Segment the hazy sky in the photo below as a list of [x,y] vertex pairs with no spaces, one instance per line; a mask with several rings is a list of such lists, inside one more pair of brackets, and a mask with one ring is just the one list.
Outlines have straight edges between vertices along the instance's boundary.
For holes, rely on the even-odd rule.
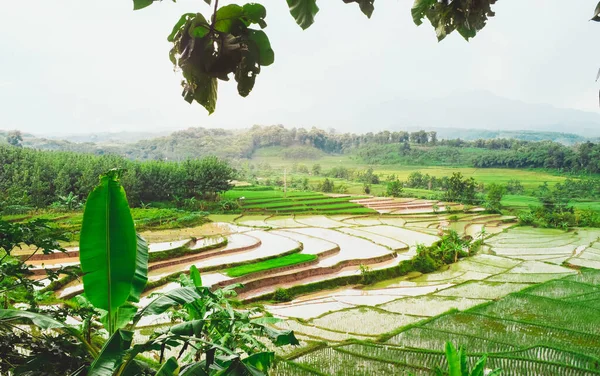
[[[600,24],[588,21],[597,2],[592,0],[499,0],[495,7],[496,15],[476,38],[467,44],[457,33],[438,44],[433,29],[428,22],[419,27],[413,24],[410,14],[412,0],[377,0],[373,18],[367,19],[354,4],[346,5],[340,0],[318,0],[321,11],[310,29],[302,32],[289,14],[284,0],[260,0],[267,8],[267,32],[276,55],[275,63],[261,72],[252,93],[245,99],[238,96],[235,81],[221,82],[216,112],[210,117],[201,105],[185,103],[181,97],[180,76],[174,72],[168,57],[170,46],[165,39],[182,12],[210,13],[210,8],[201,0],[162,1],[134,13],[130,0],[61,0],[57,1],[19,0],[4,3],[0,15],[0,129],[17,129],[38,133],[71,133],[126,130],[173,130],[192,126],[241,128],[257,124],[278,124],[343,128],[345,123],[380,102],[406,98],[433,98],[474,90],[487,90],[501,96],[533,103],[547,103],[555,106],[598,111],[598,84],[593,82],[600,63],[600,52],[597,47]],[[371,124],[365,124],[364,129],[377,128]]]

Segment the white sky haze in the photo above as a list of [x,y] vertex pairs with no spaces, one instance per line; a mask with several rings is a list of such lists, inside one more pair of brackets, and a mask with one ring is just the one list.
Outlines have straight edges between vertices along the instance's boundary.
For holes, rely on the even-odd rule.
[[[380,104],[410,99],[426,100],[482,90],[504,97],[521,101],[598,112],[598,84],[593,82],[600,63],[600,53],[597,47],[600,24],[588,21],[596,4],[587,0],[499,0],[494,7],[496,15],[476,38],[468,43],[454,33],[441,43],[437,42],[433,28],[427,22],[417,28],[410,16],[411,0],[377,0],[372,19],[367,19],[354,4],[344,5],[341,0],[318,0],[321,11],[310,29],[302,32],[289,14],[285,0],[256,1],[267,6],[267,32],[276,55],[274,65],[264,68],[257,79],[254,91],[245,99],[237,95],[235,80],[220,83],[217,110],[211,117],[199,104],[188,105],[181,97],[180,79],[168,59],[169,44],[165,38],[182,13],[199,11],[208,15],[212,10],[201,0],[162,1],[135,13],[129,0],[86,1],[82,0],[17,0],[4,3],[0,15],[0,129],[17,129],[37,133],[72,133],[127,130],[132,131],[174,130],[193,126],[241,128],[257,124],[272,124],[357,130],[375,130],[380,122],[393,125],[390,112],[376,112]],[[373,117],[372,125],[364,121]]]

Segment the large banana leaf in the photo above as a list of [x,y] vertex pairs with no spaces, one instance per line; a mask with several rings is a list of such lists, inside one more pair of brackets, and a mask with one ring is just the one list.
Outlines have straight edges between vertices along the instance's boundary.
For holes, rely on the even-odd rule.
[[179,367],[177,361],[175,357],[171,357],[162,365],[158,371],[157,370],[156,376],[174,376],[179,374]]
[[446,356],[448,363],[448,372],[449,376],[462,376],[462,368],[461,364],[460,353],[456,349],[451,342],[446,342]]
[[45,315],[33,312],[25,311],[21,310],[5,309],[0,309],[0,324],[3,322],[13,322],[18,323],[19,321],[23,321],[30,322],[38,327],[42,329],[64,329],[68,327],[63,323]]
[[189,287],[182,287],[170,291],[158,297],[141,310],[137,312],[133,320],[135,325],[142,317],[149,315],[158,315],[163,313],[172,307],[179,305],[182,305],[194,302],[202,297],[197,291],[196,289]]
[[119,182],[119,170],[112,170],[100,178],[100,183],[90,194],[86,203],[80,238],[80,258],[83,277],[84,289],[87,297],[95,307],[108,311],[109,316],[114,315],[119,307],[127,300],[132,291],[138,291],[132,287],[136,269],[137,239],[133,221],[124,189]]
[[88,376],[112,376],[119,367],[121,367],[126,351],[130,348],[133,338],[133,332],[119,329],[113,334],[105,344],[96,360],[92,364],[88,372]]
[[148,248],[148,242],[137,233],[137,242],[136,265],[134,276],[132,282],[130,295],[128,299],[131,302],[139,302],[140,297],[148,281],[148,263],[149,257]]

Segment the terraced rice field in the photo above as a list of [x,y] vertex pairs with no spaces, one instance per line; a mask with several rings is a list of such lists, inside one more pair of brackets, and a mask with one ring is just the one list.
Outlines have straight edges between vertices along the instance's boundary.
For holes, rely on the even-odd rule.
[[230,199],[236,199],[240,204],[246,214],[255,213],[285,214],[298,213],[355,214],[372,214],[377,212],[352,201],[363,198],[365,196],[337,195],[328,195],[311,192],[298,192],[294,191],[286,193],[279,191],[252,191],[235,190],[224,193],[224,197]]
[[[600,369],[600,271],[594,268],[600,254],[599,231],[582,228],[571,232],[542,230],[530,228],[514,228],[488,238],[489,251],[460,261],[434,273],[391,281],[387,284],[380,283],[367,290],[354,290],[361,299],[355,301],[344,299],[348,292],[340,291],[300,298],[293,302],[265,307],[275,315],[285,318],[287,323],[299,319],[305,320],[304,325],[349,334],[343,339],[329,339],[313,334],[313,339],[327,342],[329,346],[288,358],[275,371],[274,375],[348,375],[397,374],[432,375],[436,366],[445,366],[444,347],[447,340],[467,348],[471,365],[482,353],[489,353],[488,368],[502,367],[507,375],[599,375]],[[369,343],[347,344],[343,340],[366,334],[378,336]],[[555,261],[557,253],[566,260],[564,266]],[[418,294],[409,289],[422,289]],[[532,259],[524,256],[540,256]]]
[[[453,222],[445,214],[365,215],[345,214],[294,215],[248,214],[237,218],[234,223],[212,223],[196,229],[198,240],[185,239],[151,244],[151,254],[176,255],[150,263],[150,279],[153,288],[145,293],[167,291],[178,286],[173,280],[193,264],[202,270],[204,285],[216,287],[241,282],[245,286],[238,291],[240,300],[253,301],[269,296],[278,288],[291,288],[329,281],[346,276],[360,276],[362,265],[374,270],[393,267],[414,256],[417,244],[432,245],[448,227],[485,241],[481,253],[428,274],[413,273],[369,286],[345,286],[298,296],[290,302],[264,305],[269,313],[284,320],[277,327],[294,329],[306,348],[300,353],[290,348],[277,350],[285,358],[271,374],[278,375],[346,375],[401,374],[430,375],[435,367],[444,364],[443,347],[447,340],[467,347],[471,363],[481,353],[489,353],[489,367],[503,367],[510,375],[600,375],[600,230],[582,229],[568,232],[520,227],[512,228],[511,219],[497,215],[459,214]],[[60,258],[42,258],[30,261],[38,268],[67,263],[77,263],[76,250]],[[76,280],[57,291],[62,297],[81,293],[81,282]],[[150,318],[145,325],[160,323],[164,318]],[[366,342],[348,343],[352,339]]]

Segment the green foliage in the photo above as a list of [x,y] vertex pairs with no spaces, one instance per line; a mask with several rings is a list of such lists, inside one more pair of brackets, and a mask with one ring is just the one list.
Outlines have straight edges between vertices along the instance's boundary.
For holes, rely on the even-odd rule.
[[[241,374],[266,375],[275,357],[257,337],[268,337],[275,346],[299,343],[292,332],[277,330],[270,326],[279,320],[272,318],[250,319],[256,316],[258,310],[236,311],[232,306],[235,286],[213,291],[203,285],[197,268],[190,269],[190,277],[182,276],[180,281],[183,287],[173,290],[157,298],[139,311],[130,301],[137,301],[146,284],[148,255],[146,242],[136,236],[124,191],[118,181],[120,172],[113,170],[101,177],[100,183],[89,196],[85,209],[80,247],[80,255],[86,296],[78,296],[76,302],[77,310],[69,303],[65,309],[50,310],[47,314],[24,310],[0,309],[0,349],[11,345],[27,351],[4,350],[0,370],[20,374],[44,364],[45,371],[61,374],[80,374],[116,376],[130,374],[143,375],[148,374],[175,375],[181,370],[181,374],[232,375]],[[39,245],[48,253],[56,244],[56,237],[48,236],[46,227],[37,222],[31,228],[0,221],[3,231],[0,243],[7,256],[14,247],[22,243]],[[148,315],[161,314],[176,308],[183,320],[165,331],[155,332],[148,341],[133,345],[134,330],[139,320]],[[24,338],[14,335],[15,324],[29,323],[41,329],[61,331],[65,336],[52,337],[50,342],[44,337]],[[160,367],[156,373],[137,355],[149,351],[160,351]],[[192,363],[180,365],[173,357],[163,363],[164,349],[182,349],[179,354]],[[105,322],[111,336],[106,342],[92,330],[93,322]],[[66,317],[82,317],[82,326],[73,327],[64,322]],[[64,356],[73,345],[70,361],[55,363]],[[106,280],[89,278],[90,274],[99,272]],[[100,350],[97,346],[97,342],[105,342]],[[21,331],[29,337],[28,330]],[[120,251],[118,259],[113,256]]]
[[277,288],[273,294],[273,300],[277,302],[287,302],[293,300],[294,296],[293,295],[289,290],[282,288]]
[[321,175],[322,172],[322,168],[320,164],[314,164],[312,167],[312,174],[316,176]]
[[334,183],[330,180],[327,177],[322,183],[319,188],[319,190],[326,193],[330,193],[334,191]]
[[126,302],[133,288],[133,278],[136,271],[136,256],[138,247],[133,219],[130,212],[125,192],[119,181],[120,171],[114,170],[100,177],[100,184],[90,193],[86,204],[80,239],[80,255],[81,267],[84,274],[83,279],[84,289],[87,297],[94,306],[108,312],[109,324],[108,330],[111,334],[116,330],[114,326],[114,318],[119,307]]
[[399,180],[395,180],[387,183],[386,194],[386,196],[396,197],[400,197],[402,194],[402,185],[400,181]]
[[416,256],[412,259],[412,263],[415,270],[423,273],[427,273],[435,271],[443,265],[454,263],[460,258],[468,256],[472,248],[479,245],[465,238],[461,238],[456,231],[451,230],[448,234],[444,235],[440,241],[427,248],[421,244],[417,245],[416,252]]
[[263,31],[250,28],[251,24],[257,24],[262,28],[266,28],[266,10],[261,4],[249,3],[243,6],[232,4],[216,9],[210,22],[200,13],[194,14],[184,14],[176,24],[168,39],[173,45],[169,55],[173,64],[181,70],[184,79],[182,96],[189,103],[195,101],[205,107],[210,114],[215,111],[217,98],[217,80],[229,81],[229,74],[233,74],[237,83],[238,93],[245,98],[253,89],[256,77],[260,72],[262,66],[268,66],[274,62],[274,54],[267,36]]
[[306,29],[311,26],[314,22],[314,16],[318,13],[319,9],[316,4],[316,0],[286,0],[291,14],[294,18],[296,22],[302,29]]
[[360,272],[363,284],[369,284],[373,283],[373,274],[370,268],[366,265],[360,264],[359,267]]
[[9,145],[17,147],[22,147],[23,137],[22,139],[22,134],[19,130],[15,130],[7,133],[6,140]]
[[491,184],[486,187],[486,197],[484,203],[485,207],[489,212],[498,213],[502,208],[501,201],[505,192],[505,188],[497,184]]
[[257,263],[238,266],[225,270],[226,274],[231,277],[238,277],[249,274],[278,268],[300,264],[316,260],[318,256],[310,254],[292,254],[289,255]]
[[435,260],[432,255],[428,248],[424,247],[423,245],[419,244],[416,249],[416,256],[412,259],[413,265],[415,270],[424,273],[428,273],[432,272],[436,270],[441,266],[440,262]]
[[411,10],[414,23],[418,25],[422,24],[424,18],[429,19],[437,34],[438,41],[442,40],[449,34],[455,30],[464,38],[468,40],[476,35],[486,24],[488,18],[496,15],[491,9],[491,5],[495,4],[497,0],[482,0],[473,2],[469,0],[457,0],[449,2],[445,1],[429,0],[415,0],[414,4]]
[[[40,251],[44,254],[49,254],[55,251],[65,251],[58,242],[67,240],[64,232],[51,225],[49,220],[37,219],[22,223],[11,223],[0,219],[0,299],[3,307],[8,308],[17,302],[26,303],[35,308],[43,295],[36,290],[43,286],[43,280],[29,279],[32,275],[26,262],[29,258]],[[72,275],[68,268],[62,268],[57,271],[46,270],[47,278],[52,283],[58,279],[60,273]],[[22,246],[34,247],[35,251],[31,255],[24,259],[12,253]]]
[[0,147],[0,210],[7,212],[7,207],[18,205],[26,210],[29,205],[42,208],[60,200],[60,195],[65,198],[59,205],[68,208],[77,208],[87,195],[96,185],[98,177],[104,172],[116,166],[124,169],[121,179],[121,183],[127,191],[129,200],[134,206],[142,202],[173,201],[176,197],[181,199],[198,198],[214,199],[218,194],[231,188],[230,181],[234,178],[235,170],[227,163],[213,156],[198,160],[188,160],[178,163],[174,162],[154,161],[141,163],[129,161],[117,156],[95,156],[87,154],[44,152],[24,148]]
[[510,179],[512,180],[509,180],[506,186],[506,191],[510,194],[521,194],[524,192],[524,188],[520,181],[515,179]]
[[472,177],[467,179],[459,172],[452,174],[448,181],[448,186],[446,191],[444,195],[444,200],[448,201],[465,203],[466,204],[472,204],[477,202],[476,191],[476,186],[475,181]]
[[476,362],[472,369],[469,369],[466,352],[464,348],[460,347],[458,351],[451,342],[447,342],[445,347],[446,353],[446,358],[448,365],[448,371],[444,372],[439,368],[436,369],[436,374],[439,376],[449,375],[447,376],[496,376],[501,374],[501,370],[499,368],[491,371],[486,370],[486,366],[487,356],[485,355]]

